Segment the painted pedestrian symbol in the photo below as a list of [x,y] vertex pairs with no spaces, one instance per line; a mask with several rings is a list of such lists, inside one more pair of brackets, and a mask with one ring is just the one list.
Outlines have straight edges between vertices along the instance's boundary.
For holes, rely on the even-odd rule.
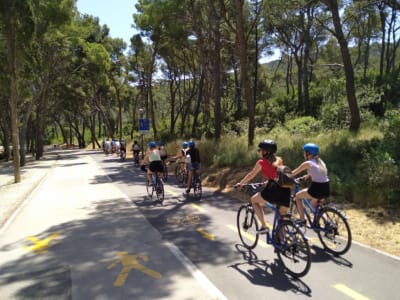
[[139,261],[139,259],[145,262],[149,261],[148,256],[142,255],[129,255],[128,252],[117,252],[118,259],[114,262],[110,264],[107,268],[110,269],[114,268],[118,264],[122,264],[122,269],[114,283],[114,286],[119,287],[124,285],[129,273],[133,268],[151,277],[158,279],[163,276],[159,273],[143,265]]
[[25,249],[29,251],[32,251],[37,252],[41,254],[46,253],[48,250],[49,245],[50,247],[50,242],[59,236],[59,232],[56,232],[49,235],[49,236],[43,239],[40,239],[34,236],[27,237],[27,239],[34,245],[30,246],[25,246]]

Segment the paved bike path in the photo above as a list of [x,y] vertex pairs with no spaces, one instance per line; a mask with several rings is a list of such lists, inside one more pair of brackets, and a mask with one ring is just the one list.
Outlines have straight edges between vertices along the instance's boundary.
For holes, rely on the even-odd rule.
[[[36,177],[41,182],[37,189],[21,204],[19,212],[0,230],[0,299],[167,299],[218,299],[218,291],[198,272],[190,273],[183,263],[184,259],[178,249],[162,240],[160,235],[121,191],[112,184],[109,178],[90,156],[70,152],[61,155],[43,179]],[[192,274],[197,274],[195,279]]]

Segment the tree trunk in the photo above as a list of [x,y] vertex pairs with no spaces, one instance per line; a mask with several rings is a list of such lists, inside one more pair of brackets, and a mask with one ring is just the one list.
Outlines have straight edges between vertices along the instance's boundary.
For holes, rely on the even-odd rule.
[[248,63],[247,42],[245,34],[244,21],[245,21],[243,9],[244,9],[244,0],[235,0],[236,6],[236,21],[237,26],[236,33],[237,45],[239,53],[240,61],[240,73],[242,85],[244,89],[244,97],[246,100],[247,105],[249,126],[248,131],[248,146],[252,146],[254,142],[255,120],[255,106],[251,84],[250,79],[248,67]]
[[18,97],[18,86],[17,73],[16,50],[16,44],[15,35],[16,37],[15,19],[14,15],[15,11],[15,5],[13,1],[13,5],[10,9],[10,19],[7,20],[6,26],[7,54],[8,65],[9,69],[10,85],[10,94],[9,105],[10,109],[11,131],[12,140],[13,148],[13,156],[14,178],[15,183],[21,182],[20,167],[19,140],[18,123],[17,109]]
[[346,81],[346,90],[347,98],[351,116],[350,131],[357,131],[360,126],[360,113],[355,93],[355,87],[354,72],[348,45],[343,32],[339,13],[338,4],[338,0],[322,0],[323,3],[327,5],[332,14],[332,17],[335,30],[335,34],[339,44],[343,61]]

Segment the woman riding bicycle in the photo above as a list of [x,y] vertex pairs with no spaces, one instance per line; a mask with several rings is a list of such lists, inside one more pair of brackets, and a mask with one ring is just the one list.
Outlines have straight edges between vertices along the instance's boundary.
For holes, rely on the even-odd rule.
[[142,170],[146,170],[145,169],[144,165],[148,163],[149,164],[149,168],[147,169],[147,173],[149,185],[153,184],[152,183],[152,174],[157,171],[160,175],[163,171],[163,166],[159,151],[157,146],[155,142],[154,143],[153,141],[148,143],[148,148],[145,155],[144,160],[143,158]]
[[319,151],[319,145],[311,143],[308,143],[303,146],[304,156],[305,161],[292,171],[292,176],[294,177],[303,171],[307,171],[307,175],[302,176],[303,181],[305,179],[311,178],[312,182],[309,188],[303,189],[296,193],[296,202],[300,219],[300,224],[305,225],[305,219],[304,210],[303,199],[311,199],[311,203],[314,208],[316,207],[318,199],[320,199],[328,197],[330,193],[330,188],[327,168],[324,162],[318,157]]
[[284,188],[279,185],[276,180],[278,179],[277,167],[283,165],[283,161],[281,157],[275,156],[277,149],[277,145],[275,141],[267,139],[260,142],[258,152],[262,157],[258,160],[253,168],[237,185],[238,186],[249,183],[260,171],[263,177],[266,181],[266,185],[264,189],[252,196],[251,201],[256,214],[261,223],[261,229],[257,231],[259,234],[269,232],[265,222],[263,208],[266,204],[266,201],[276,204],[279,208],[279,212],[281,216],[286,214],[290,204],[290,188]]

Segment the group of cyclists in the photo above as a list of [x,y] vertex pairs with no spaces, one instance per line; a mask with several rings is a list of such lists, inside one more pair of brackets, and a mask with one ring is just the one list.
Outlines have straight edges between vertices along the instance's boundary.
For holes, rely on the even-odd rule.
[[[265,181],[263,189],[259,192],[252,196],[251,201],[255,212],[262,225],[258,233],[261,234],[268,232],[265,221],[263,208],[267,202],[273,203],[279,207],[279,212],[282,216],[286,214],[290,205],[291,190],[287,187],[278,185],[278,167],[283,165],[283,159],[276,155],[277,149],[277,143],[273,140],[269,139],[265,139],[258,144],[258,152],[260,156],[251,171],[247,173],[240,182],[235,185],[238,187],[250,183],[260,172]],[[319,145],[312,143],[306,143],[303,147],[304,162],[294,169],[291,174],[293,178],[303,172],[308,172],[301,178],[302,180],[311,179],[311,185],[307,188],[303,189],[296,193],[295,197],[300,219],[298,225],[305,225],[305,221],[303,199],[310,199],[313,206],[315,207],[318,200],[329,196],[330,192],[329,179],[326,165],[319,156]],[[161,175],[164,170],[168,156],[166,149],[163,142],[150,141],[141,164],[141,169],[147,172],[148,182],[152,183],[152,173],[157,172]],[[175,158],[182,168],[186,168],[188,173],[184,196],[190,193],[194,170],[200,169],[200,154],[194,140],[182,142],[182,146]],[[107,141],[104,142],[104,149],[106,153],[117,151],[121,151],[126,152],[126,146],[125,142]],[[136,140],[133,142],[132,148],[135,164],[139,165],[139,158],[140,148]]]
[[[152,141],[148,143],[148,146],[141,164],[141,169],[147,172],[148,181],[151,185],[153,173],[156,172],[161,176],[164,170],[168,156],[166,149],[162,142]],[[190,141],[182,143],[182,148],[179,152],[179,154],[173,158],[177,159],[178,163],[182,162],[181,165],[182,168],[187,168],[188,172],[188,176],[184,195],[188,195],[190,193],[193,174],[194,170],[200,169],[200,154],[198,148],[197,149],[194,140],[190,140]]]
[[[268,228],[265,222],[263,207],[266,206],[266,202],[272,203],[278,206],[280,215],[282,216],[286,215],[290,205],[291,190],[290,187],[280,186],[278,183],[278,167],[283,165],[283,159],[275,154],[277,151],[277,144],[274,140],[266,139],[258,143],[258,152],[260,157],[255,164],[252,170],[243,177],[243,179],[235,185],[239,187],[249,183],[254,177],[260,173],[265,180],[263,189],[252,196],[251,201],[256,215],[261,223],[261,227],[258,231],[258,234],[264,234],[268,232]],[[304,210],[303,199],[311,199],[311,203],[315,209],[318,200],[329,196],[330,192],[326,165],[319,156],[319,145],[312,143],[306,143],[303,147],[304,162],[292,171],[290,176],[294,178],[301,173],[306,171],[308,175],[303,176],[301,180],[310,179],[312,184],[307,188],[305,188],[296,193],[295,197],[300,219],[297,223],[302,226],[306,225]]]

